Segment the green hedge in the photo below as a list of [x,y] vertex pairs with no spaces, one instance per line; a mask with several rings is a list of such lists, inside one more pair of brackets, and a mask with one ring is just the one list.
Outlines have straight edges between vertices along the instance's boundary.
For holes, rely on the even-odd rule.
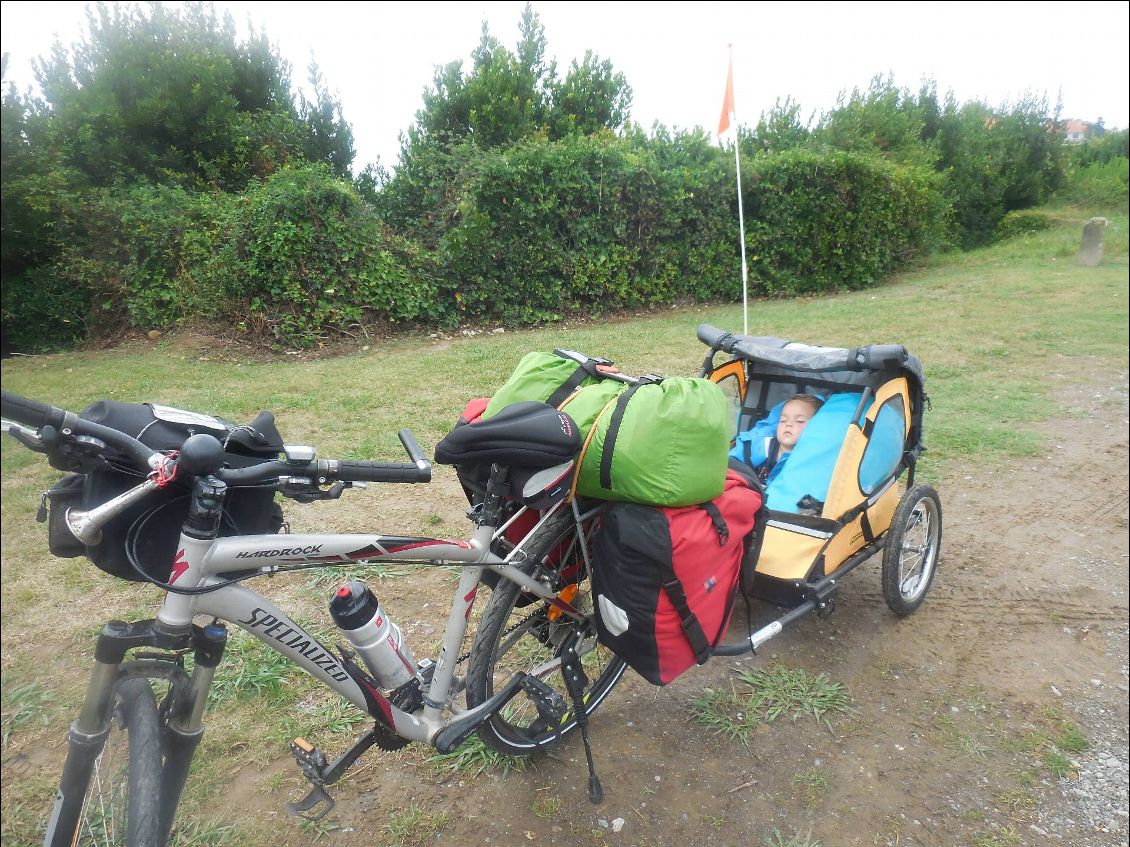
[[[449,326],[463,320],[522,324],[682,300],[737,299],[742,291],[733,158],[699,133],[670,138],[617,137],[608,133],[553,142],[539,139],[487,153],[466,146],[449,161],[446,184],[420,183],[431,194],[443,189],[447,211],[440,222],[427,217],[397,234],[348,182],[336,178],[322,164],[288,168],[250,185],[244,194],[194,193],[175,187],[144,184],[51,197],[61,250],[50,263],[4,281],[3,321],[10,346],[36,350],[71,340],[172,327],[187,320],[211,320],[278,344],[308,346],[371,321]],[[941,239],[946,206],[929,173],[859,153],[791,151],[753,160],[742,173],[752,294],[812,293],[870,285]],[[412,191],[403,191],[404,208],[412,208]]]
[[608,135],[588,138],[575,137],[559,142],[533,141],[482,156],[459,191],[459,215],[439,244],[439,258],[446,275],[457,283],[456,302],[461,316],[517,323],[554,319],[568,312],[595,312],[667,301],[686,296],[704,298],[720,295],[737,247],[737,227],[714,205],[724,205],[725,170],[714,160],[699,172],[662,166],[652,150]]
[[1028,210],[1021,210],[1007,213],[997,226],[993,240],[1002,241],[1023,235],[1035,233],[1051,228],[1052,220],[1045,214],[1038,211]]
[[285,344],[306,346],[365,321],[444,323],[446,319],[433,257],[391,232],[359,198],[351,183],[334,177],[323,164],[283,170],[250,186],[245,194],[193,193],[177,187],[142,184],[126,189],[56,197],[57,217],[66,231],[63,248],[51,263],[4,281],[3,320],[7,343],[16,350],[46,349],[86,338],[111,337],[129,330],[165,330],[186,321],[210,320]]
[[[740,295],[740,260],[733,161],[722,151],[699,144],[673,152],[610,137],[531,142],[482,156],[462,187],[458,218],[440,244],[440,260],[447,275],[458,283],[458,310],[465,316],[520,323],[557,318],[568,312],[590,312],[686,299],[733,298]],[[933,173],[858,154],[792,151],[755,161],[744,181],[748,255],[753,292],[782,295],[867,286],[943,239],[946,208]]]
[[795,294],[864,287],[873,284],[920,253],[929,251],[943,239],[946,205],[937,188],[938,177],[927,169],[896,165],[875,156],[843,152],[821,153],[798,149],[757,160],[744,191],[751,279],[756,281],[756,290],[774,294]]
[[1067,183],[1056,196],[1062,200],[1079,205],[1089,205],[1098,208],[1119,208],[1125,210],[1130,204],[1130,159],[1123,157],[1115,157],[1105,161],[1096,161],[1074,167],[1068,177]]

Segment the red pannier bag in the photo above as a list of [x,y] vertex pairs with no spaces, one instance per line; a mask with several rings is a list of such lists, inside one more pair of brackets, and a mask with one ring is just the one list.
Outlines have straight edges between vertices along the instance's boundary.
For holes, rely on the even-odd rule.
[[728,470],[723,494],[708,503],[679,508],[613,503],[604,514],[593,545],[593,583],[598,639],[652,684],[665,686],[695,664],[704,664],[726,632],[761,498],[739,474]]

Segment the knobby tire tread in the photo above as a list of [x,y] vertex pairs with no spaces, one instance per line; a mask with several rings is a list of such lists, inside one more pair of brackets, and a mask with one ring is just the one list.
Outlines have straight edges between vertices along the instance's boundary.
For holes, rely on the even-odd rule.
[[[128,747],[126,847],[162,847],[159,795],[162,769],[162,752],[160,722],[153,692],[148,680],[136,678],[120,682],[115,693],[114,722],[121,720],[121,729]],[[66,795],[76,794],[85,798],[80,811],[74,821],[65,824],[60,820],[61,829],[67,829],[67,837],[61,843],[81,845],[90,844],[85,818],[94,812],[95,799],[89,796],[95,790],[98,779],[96,767],[91,769],[85,781],[76,778],[74,785],[61,784],[61,791]],[[56,832],[56,843],[60,843],[60,833]],[[111,734],[117,731],[116,726],[111,728]]]

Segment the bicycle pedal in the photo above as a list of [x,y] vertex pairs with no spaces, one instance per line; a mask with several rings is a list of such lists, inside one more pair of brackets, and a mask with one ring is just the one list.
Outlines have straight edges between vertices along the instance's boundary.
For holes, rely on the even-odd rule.
[[522,682],[522,688],[535,704],[538,714],[543,720],[558,721],[566,714],[568,708],[566,703],[560,694],[538,679],[528,675]]
[[[304,799],[296,802],[287,802],[286,807],[288,813],[312,821],[318,821],[334,807],[336,801],[325,791],[323,783],[329,766],[323,751],[298,736],[290,744],[290,750],[304,776],[311,784],[311,789]],[[306,814],[320,805],[322,808],[315,814]]]
[[300,768],[306,777],[313,782],[320,782],[329,766],[324,753],[318,748],[299,736],[290,743],[290,750]]
[[[326,815],[335,805],[334,799],[319,785],[314,785],[305,798],[300,801],[286,803],[286,808],[289,814],[314,822],[318,821]],[[319,805],[323,807],[315,814],[306,814]]]

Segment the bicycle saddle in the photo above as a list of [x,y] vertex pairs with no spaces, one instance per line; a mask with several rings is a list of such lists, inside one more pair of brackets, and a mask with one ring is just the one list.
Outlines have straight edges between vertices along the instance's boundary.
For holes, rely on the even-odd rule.
[[440,441],[435,448],[435,462],[440,464],[465,465],[488,463],[535,469],[545,469],[570,460],[580,451],[582,441],[575,422],[566,414],[545,403],[524,401],[509,405],[492,418],[458,426]]

